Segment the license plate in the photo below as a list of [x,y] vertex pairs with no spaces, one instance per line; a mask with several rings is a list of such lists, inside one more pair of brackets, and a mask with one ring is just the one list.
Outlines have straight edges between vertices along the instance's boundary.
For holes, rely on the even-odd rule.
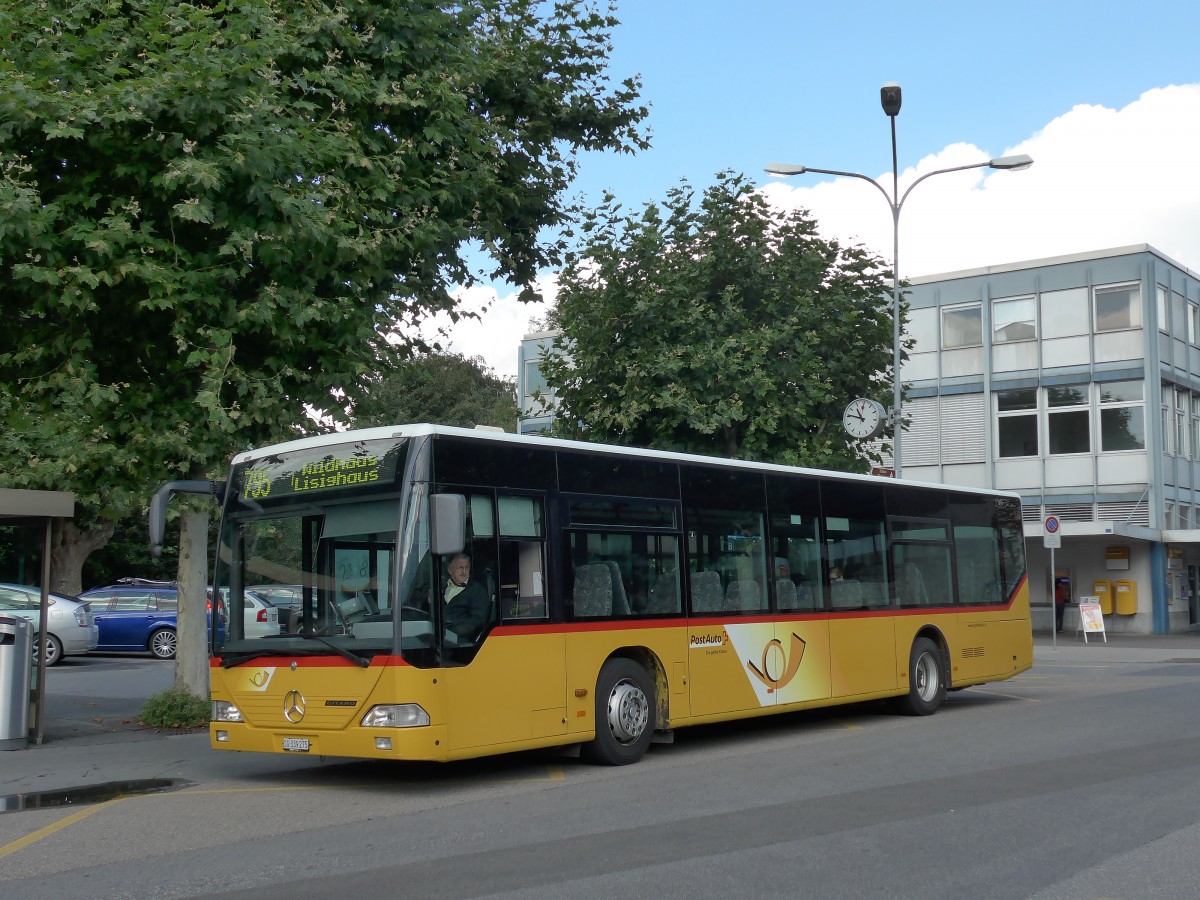
[[299,738],[289,737],[282,739],[282,748],[284,751],[301,752],[308,752],[310,748],[310,742],[308,738]]

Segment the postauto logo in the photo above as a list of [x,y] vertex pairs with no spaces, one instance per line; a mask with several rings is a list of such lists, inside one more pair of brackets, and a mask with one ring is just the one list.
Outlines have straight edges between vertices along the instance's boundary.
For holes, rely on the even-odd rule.
[[[801,699],[810,694],[813,686],[806,683],[808,679],[800,677],[806,650],[806,641],[794,632],[781,638],[776,636],[774,623],[730,623],[725,629],[728,640],[736,653],[742,669],[762,706]],[[786,691],[786,699],[778,695]]]

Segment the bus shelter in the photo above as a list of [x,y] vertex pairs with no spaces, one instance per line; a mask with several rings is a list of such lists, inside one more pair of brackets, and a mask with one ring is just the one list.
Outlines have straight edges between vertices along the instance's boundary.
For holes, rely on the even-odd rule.
[[[40,599],[39,632],[35,638],[38,647],[45,646],[49,615],[50,555],[53,523],[55,519],[69,519],[74,517],[75,494],[70,492],[11,489],[0,489],[0,526],[22,526],[40,534]],[[40,745],[44,736],[45,654],[40,652],[34,675],[31,701],[30,732],[35,744]]]

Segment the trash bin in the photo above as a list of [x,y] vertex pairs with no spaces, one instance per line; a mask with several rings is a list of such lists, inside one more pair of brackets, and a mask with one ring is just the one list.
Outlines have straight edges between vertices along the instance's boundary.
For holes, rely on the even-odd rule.
[[22,749],[28,745],[29,704],[32,666],[33,628],[29,621],[20,617],[0,616],[0,750]]

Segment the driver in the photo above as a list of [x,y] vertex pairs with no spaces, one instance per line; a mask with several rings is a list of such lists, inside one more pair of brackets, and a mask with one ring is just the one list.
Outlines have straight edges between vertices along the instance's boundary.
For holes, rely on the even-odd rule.
[[481,632],[487,622],[490,604],[490,598],[484,585],[470,578],[471,562],[467,554],[459,553],[451,557],[447,566],[447,579],[442,592],[445,628],[460,638],[473,639]]

